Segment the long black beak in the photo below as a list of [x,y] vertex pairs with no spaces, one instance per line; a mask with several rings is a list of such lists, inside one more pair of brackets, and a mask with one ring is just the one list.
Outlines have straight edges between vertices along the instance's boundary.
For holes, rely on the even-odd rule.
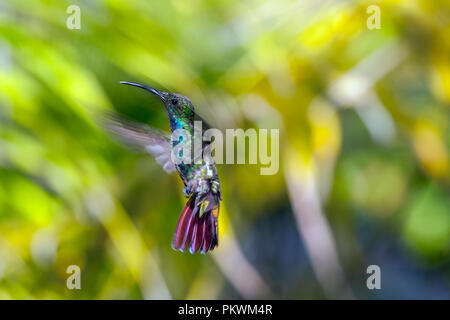
[[160,98],[163,102],[165,100],[163,92],[160,91],[148,86],[136,83],[124,81],[120,81],[120,84],[124,84],[133,86],[141,88],[154,94]]

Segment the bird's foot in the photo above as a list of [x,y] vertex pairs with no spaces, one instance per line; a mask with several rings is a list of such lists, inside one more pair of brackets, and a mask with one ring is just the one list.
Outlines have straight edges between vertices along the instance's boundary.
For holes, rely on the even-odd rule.
[[187,185],[183,188],[183,194],[188,198],[191,194],[196,193],[200,195],[207,193],[210,189],[209,184],[208,186],[207,180],[201,179],[193,179],[189,181],[188,181]]
[[192,195],[193,191],[189,186],[190,185],[183,187],[183,189],[182,190],[185,197],[188,198]]

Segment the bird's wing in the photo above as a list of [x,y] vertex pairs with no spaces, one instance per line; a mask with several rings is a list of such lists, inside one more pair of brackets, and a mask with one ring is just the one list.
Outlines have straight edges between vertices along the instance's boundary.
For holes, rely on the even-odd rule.
[[160,130],[122,118],[116,115],[105,115],[103,118],[104,127],[122,142],[127,145],[131,145],[140,149],[142,149],[151,154],[167,173],[171,173],[176,170],[175,166],[171,159],[170,136],[169,134]]

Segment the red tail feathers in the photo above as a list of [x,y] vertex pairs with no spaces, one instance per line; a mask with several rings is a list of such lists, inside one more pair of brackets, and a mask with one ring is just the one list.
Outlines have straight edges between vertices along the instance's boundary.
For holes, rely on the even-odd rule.
[[189,249],[192,254],[200,251],[204,253],[215,248],[218,244],[218,226],[219,200],[218,196],[210,192],[200,196],[196,193],[192,194],[185,206],[180,216],[177,227],[175,231],[172,247],[176,250],[184,251]]

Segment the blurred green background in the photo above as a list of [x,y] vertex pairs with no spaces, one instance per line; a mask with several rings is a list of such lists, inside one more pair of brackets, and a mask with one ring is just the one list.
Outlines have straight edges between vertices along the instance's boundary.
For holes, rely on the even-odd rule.
[[[68,1],[0,0],[0,299],[157,299],[276,298],[298,299],[351,298],[376,299],[434,298],[450,300],[450,173],[449,156],[450,134],[450,3],[446,1],[306,1],[272,0]],[[128,118],[168,130],[168,122],[162,105],[145,91],[117,84],[122,79],[168,88],[191,98],[202,117],[218,128],[280,128],[280,171],[274,176],[259,175],[261,165],[218,165],[224,200],[221,207],[219,248],[209,255],[182,254],[171,249],[172,236],[184,201],[178,176],[167,176],[150,156],[133,153],[116,143],[97,126],[94,114],[112,109]],[[67,290],[67,266],[78,265],[81,269],[81,290]],[[367,290],[368,265],[381,267],[381,290]],[[66,25],[68,6],[77,4],[81,11],[81,28],[70,30]],[[367,8],[375,3],[380,9],[380,29],[367,28]]]

